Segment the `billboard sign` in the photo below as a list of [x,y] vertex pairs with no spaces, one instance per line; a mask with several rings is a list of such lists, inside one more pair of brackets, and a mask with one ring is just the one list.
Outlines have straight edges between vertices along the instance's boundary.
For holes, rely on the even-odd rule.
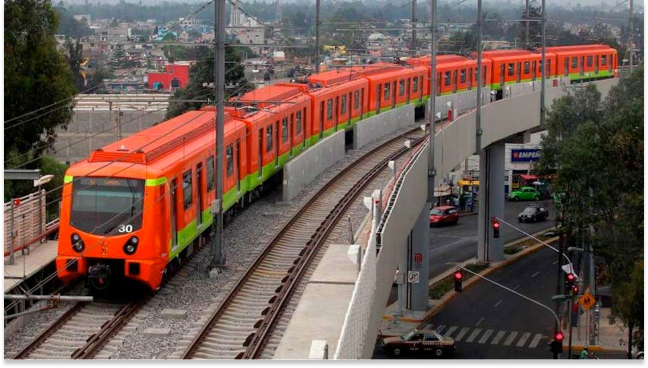
[[511,162],[530,162],[539,160],[541,151],[540,149],[511,149]]

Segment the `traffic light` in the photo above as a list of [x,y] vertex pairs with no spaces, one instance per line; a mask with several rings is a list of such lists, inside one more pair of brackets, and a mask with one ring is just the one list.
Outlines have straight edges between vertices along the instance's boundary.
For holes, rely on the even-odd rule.
[[496,217],[492,217],[491,219],[491,223],[493,228],[493,236],[494,238],[498,238],[501,236],[499,235],[500,225],[499,221]]
[[572,289],[573,296],[574,295],[578,295],[579,291],[579,289],[578,285],[574,285]]
[[568,291],[573,289],[574,286],[575,276],[573,273],[568,273],[565,279],[565,291],[568,292]]
[[461,292],[462,290],[462,280],[463,276],[461,272],[462,271],[456,271],[454,274],[455,291],[457,292]]
[[13,205],[16,207],[20,206],[21,200],[18,198],[14,199],[13,200]]
[[552,353],[557,354],[562,353],[563,349],[563,340],[564,336],[562,332],[560,331],[554,335],[554,339],[551,341],[550,345],[550,349]]

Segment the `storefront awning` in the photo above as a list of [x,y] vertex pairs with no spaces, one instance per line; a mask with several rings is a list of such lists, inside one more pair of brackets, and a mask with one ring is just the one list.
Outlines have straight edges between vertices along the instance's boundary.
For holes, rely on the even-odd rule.
[[538,176],[536,175],[520,175],[520,178],[526,181],[529,181],[538,180]]

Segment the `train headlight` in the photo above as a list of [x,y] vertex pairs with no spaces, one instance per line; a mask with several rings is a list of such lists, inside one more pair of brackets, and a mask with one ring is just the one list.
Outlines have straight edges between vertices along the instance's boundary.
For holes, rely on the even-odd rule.
[[138,243],[139,243],[139,239],[135,236],[132,236],[126,243],[123,248],[125,254],[130,255],[134,254],[136,252]]
[[82,240],[78,234],[74,233],[73,233],[71,237],[72,243],[72,247],[75,252],[80,253],[84,251],[85,247],[83,240]]

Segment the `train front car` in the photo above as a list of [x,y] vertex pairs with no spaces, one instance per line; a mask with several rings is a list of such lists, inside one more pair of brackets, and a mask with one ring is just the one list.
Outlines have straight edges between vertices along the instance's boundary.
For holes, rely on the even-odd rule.
[[59,232],[58,255],[56,262],[59,278],[68,283],[74,279],[84,277],[90,290],[103,291],[114,285],[116,281],[133,279],[145,284],[152,289],[156,289],[161,281],[166,261],[159,257],[164,232],[168,231],[161,220],[164,212],[156,198],[159,190],[154,180],[147,180],[142,166],[121,162],[112,163],[83,161],[73,166],[66,172]]

